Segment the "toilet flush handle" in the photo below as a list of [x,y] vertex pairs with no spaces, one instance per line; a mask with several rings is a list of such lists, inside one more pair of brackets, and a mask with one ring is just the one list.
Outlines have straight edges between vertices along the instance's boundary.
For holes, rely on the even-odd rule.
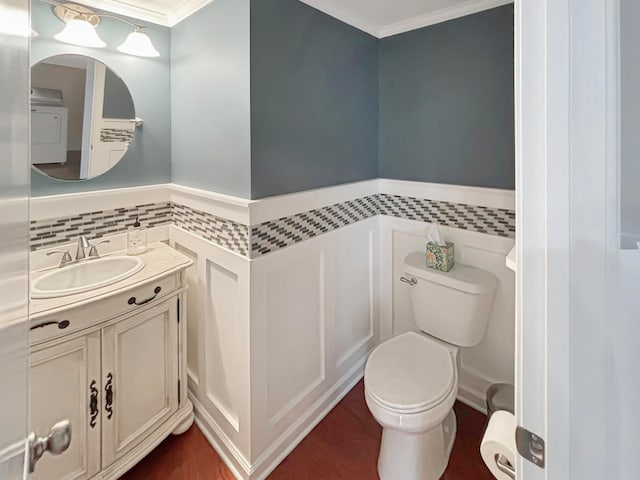
[[413,278],[409,279],[403,276],[399,278],[401,282],[406,283],[411,286],[415,286],[418,282],[417,279]]

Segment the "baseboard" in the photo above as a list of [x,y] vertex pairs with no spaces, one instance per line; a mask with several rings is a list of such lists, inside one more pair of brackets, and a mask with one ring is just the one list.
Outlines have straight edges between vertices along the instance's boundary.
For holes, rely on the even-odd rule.
[[233,474],[239,480],[264,480],[356,385],[364,377],[364,369],[368,355],[365,355],[331,388],[309,408],[307,414],[301,416],[299,420],[288,428],[251,466],[239,450],[226,436],[222,430],[204,408],[190,393],[189,397],[194,405],[195,418],[196,423],[207,439]]
[[486,402],[485,397],[479,394],[479,392],[460,386],[458,393],[457,400],[466,405],[486,415],[487,411],[486,406]]
[[249,480],[251,468],[249,462],[241,452],[225,434],[223,430],[217,423],[208,413],[202,404],[189,392],[188,396],[194,406],[195,422],[198,427],[232,473],[237,480]]
[[457,400],[486,415],[487,411],[486,400],[486,393],[489,387],[496,383],[504,383],[497,380],[484,377],[477,372],[470,371],[461,368],[460,372],[459,388]]
[[277,439],[256,461],[252,468],[251,480],[264,480],[296,447],[356,385],[364,377],[364,370],[368,354],[359,361],[329,390],[310,408],[308,414],[304,415]]

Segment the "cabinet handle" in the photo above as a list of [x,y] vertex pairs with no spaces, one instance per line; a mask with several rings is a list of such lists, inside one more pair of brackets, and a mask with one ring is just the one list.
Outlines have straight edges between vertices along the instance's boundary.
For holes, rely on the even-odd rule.
[[90,385],[90,405],[89,403],[90,411],[90,424],[91,428],[95,428],[96,424],[96,420],[99,413],[98,406],[98,391],[96,387],[97,381],[93,380]]
[[30,330],[34,330],[39,328],[43,328],[50,325],[57,325],[59,330],[60,328],[61,330],[65,329],[70,325],[70,321],[66,320],[61,320],[63,321],[46,321],[31,327]]
[[110,419],[112,418],[113,410],[113,387],[112,380],[113,382],[113,377],[112,373],[108,373],[107,378],[107,382],[105,386],[105,409],[107,412],[107,418]]
[[129,298],[128,302],[129,306],[134,304],[139,306],[150,302],[156,298],[157,296],[161,291],[161,287],[159,286],[154,289],[154,295],[140,302],[137,302],[136,297],[133,297]]

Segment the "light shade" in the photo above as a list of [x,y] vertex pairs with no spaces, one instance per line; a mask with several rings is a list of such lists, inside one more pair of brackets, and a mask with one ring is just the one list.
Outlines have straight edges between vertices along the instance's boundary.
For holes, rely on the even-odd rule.
[[124,43],[116,49],[121,52],[132,55],[146,57],[158,57],[160,54],[154,47],[149,37],[138,29],[137,30],[129,34]]
[[82,46],[96,48],[103,48],[107,45],[99,37],[93,25],[91,25],[88,21],[77,18],[75,18],[68,21],[63,31],[54,36],[55,39],[62,42]]

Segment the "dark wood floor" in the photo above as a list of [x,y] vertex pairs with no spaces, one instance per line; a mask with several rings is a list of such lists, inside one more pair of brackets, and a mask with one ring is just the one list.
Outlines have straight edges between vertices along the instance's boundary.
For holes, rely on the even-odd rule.
[[[276,469],[268,478],[272,480],[378,480],[376,465],[381,435],[381,429],[369,412],[364,399],[363,382],[360,382],[297,447]],[[189,431],[178,437],[170,436],[140,463],[124,476],[122,480],[148,480],[155,479],[178,480],[234,480],[233,476],[196,426],[194,425]],[[455,406],[457,418],[458,431],[450,461],[443,480],[494,480],[482,461],[479,450],[485,419],[483,415],[458,402]]]

